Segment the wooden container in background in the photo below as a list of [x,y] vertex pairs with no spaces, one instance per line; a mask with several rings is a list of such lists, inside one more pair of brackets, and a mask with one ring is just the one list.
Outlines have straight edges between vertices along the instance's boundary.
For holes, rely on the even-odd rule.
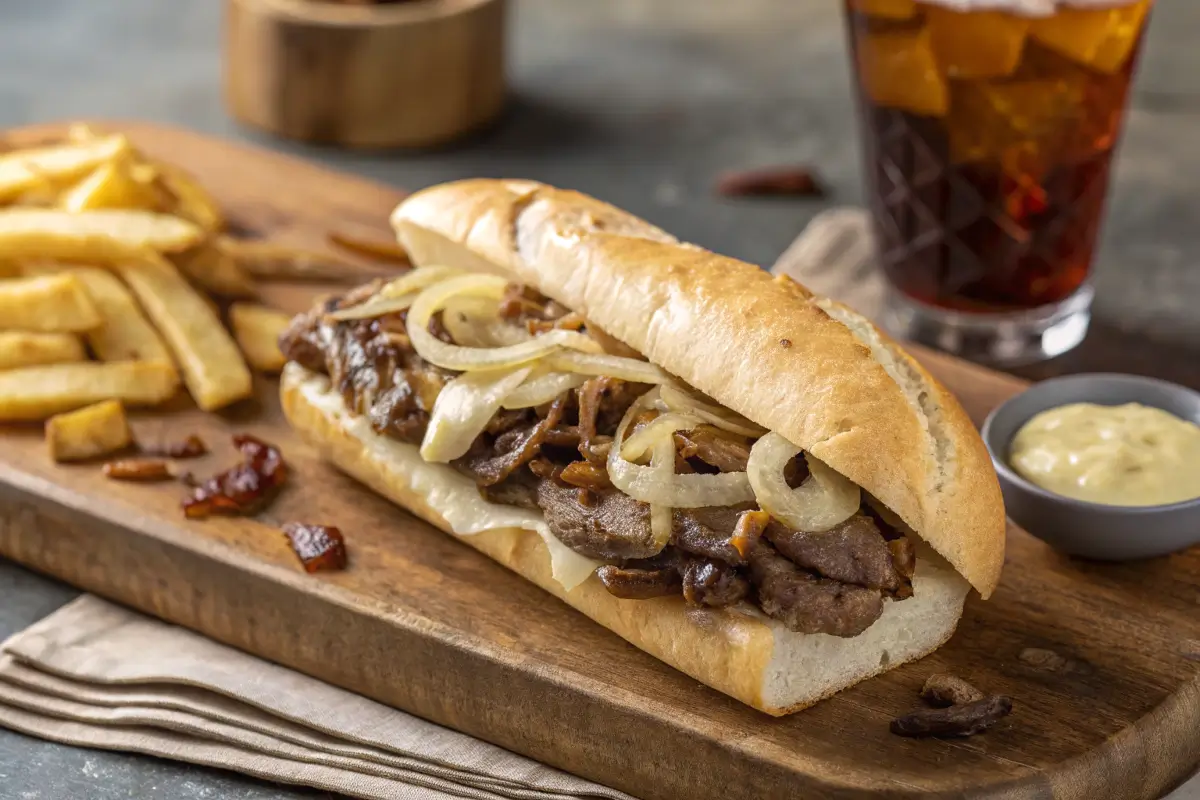
[[502,110],[506,92],[504,62],[505,0],[424,0],[379,4],[352,4],[322,0],[226,0],[224,75],[225,100],[230,113],[240,121],[281,136],[307,141],[366,148],[437,146],[448,142],[492,122]]

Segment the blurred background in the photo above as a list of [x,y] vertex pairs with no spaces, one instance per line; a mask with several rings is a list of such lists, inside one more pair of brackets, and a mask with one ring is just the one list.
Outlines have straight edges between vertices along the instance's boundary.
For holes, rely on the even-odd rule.
[[[834,0],[740,0],[736,3],[698,3],[693,0],[612,0],[584,3],[549,0],[514,0],[511,5],[508,61],[512,98],[507,114],[494,128],[440,152],[363,154],[300,146],[251,132],[230,120],[220,94],[222,4],[216,0],[105,0],[42,0],[37,3],[4,3],[0,35],[0,126],[73,118],[139,118],[175,124],[292,152],[407,189],[466,176],[529,177],[589,192],[647,218],[682,238],[769,267],[813,215],[830,206],[862,202],[861,169],[841,2]],[[1200,67],[1200,4],[1160,1],[1153,15],[1124,139],[1097,268],[1097,319],[1105,325],[1175,343],[1200,342],[1200,270],[1194,266],[1200,255],[1200,151],[1200,87],[1194,77]],[[811,165],[831,191],[825,199],[719,199],[712,189],[722,171],[782,164]]]

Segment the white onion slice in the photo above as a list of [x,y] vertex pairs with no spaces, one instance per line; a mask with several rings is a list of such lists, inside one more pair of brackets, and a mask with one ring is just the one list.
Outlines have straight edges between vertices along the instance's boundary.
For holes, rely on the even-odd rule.
[[802,450],[778,434],[771,432],[761,437],[752,447],[747,465],[747,475],[761,509],[796,530],[811,532],[827,531],[856,513],[860,507],[861,495],[859,487],[811,455],[805,454],[811,475],[798,487],[792,490],[785,480],[785,467]]
[[727,408],[702,400],[673,382],[668,382],[661,386],[660,397],[666,410],[675,411],[691,414],[714,426],[733,433],[754,438],[759,437],[766,433],[766,429]]
[[377,318],[383,316],[400,312],[410,307],[417,296],[415,292],[401,297],[383,297],[376,295],[358,305],[332,312],[328,316],[331,320],[340,321],[348,321]]
[[621,456],[627,461],[638,462],[662,439],[673,441],[673,432],[680,430],[690,430],[702,421],[697,417],[682,414],[666,413],[657,417],[629,436],[624,442],[621,448]]
[[505,397],[524,381],[532,370],[532,366],[514,369],[479,371],[462,374],[446,385],[437,396],[420,450],[421,457],[428,462],[447,462],[464,455],[500,407]]
[[441,310],[450,298],[461,296],[501,299],[508,282],[503,277],[480,274],[468,274],[439,282],[423,290],[411,307],[407,320],[407,330],[414,349],[423,359],[443,368],[458,371],[488,370],[530,363],[564,347],[582,349],[599,349],[594,341],[578,332],[555,329],[518,344],[493,348],[464,347],[443,342],[428,332],[429,319],[437,312]]
[[543,372],[530,375],[523,384],[508,395],[502,404],[505,409],[518,409],[538,406],[552,401],[564,392],[579,387],[587,380],[587,376],[561,372]]
[[462,271],[456,268],[441,266],[429,266],[416,269],[386,284],[377,292],[364,302],[354,306],[332,312],[327,316],[336,321],[347,321],[369,319],[400,312],[410,307],[421,290],[447,278],[462,274]]
[[[675,474],[675,448],[673,438],[670,434],[659,438],[653,445],[653,452],[651,460],[651,468],[658,472],[662,480],[669,481]],[[669,542],[673,531],[673,508],[667,505],[650,504],[651,532],[655,543],[661,551]]]
[[609,377],[638,383],[661,384],[671,380],[671,376],[656,365],[644,361],[596,352],[580,352],[576,350],[553,353],[547,358],[545,363],[554,369],[588,375]]
[[497,301],[490,298],[459,296],[447,301],[442,311],[442,323],[457,345],[475,347],[496,347],[518,344],[533,338],[526,328],[508,323],[499,317]]
[[453,267],[432,265],[418,268],[384,285],[375,296],[380,297],[398,297],[409,294],[414,294],[430,286],[447,279],[458,276],[463,274],[463,270]]
[[[754,496],[745,472],[712,474],[675,474],[664,478],[654,466],[644,466],[631,463],[622,457],[620,447],[611,447],[606,465],[610,479],[616,488],[637,500],[655,505],[663,505],[673,508],[693,508],[732,505],[754,501]],[[648,408],[657,400],[657,390],[652,390],[633,403],[618,427],[615,442],[623,442],[626,432],[639,413]]]

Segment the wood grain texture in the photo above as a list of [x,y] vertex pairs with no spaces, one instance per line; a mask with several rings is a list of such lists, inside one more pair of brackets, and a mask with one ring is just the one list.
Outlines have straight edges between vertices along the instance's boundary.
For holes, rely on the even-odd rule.
[[[148,442],[199,432],[215,452],[191,467],[201,475],[235,460],[229,433],[247,430],[281,446],[295,472],[290,487],[259,520],[185,521],[177,508],[182,489],[108,483],[94,466],[55,467],[45,455],[38,431],[18,428],[0,431],[0,555],[314,676],[649,800],[688,797],[759,798],[928,797],[1110,799],[1153,798],[1188,774],[1200,758],[1200,683],[1196,681],[1200,550],[1132,565],[1095,564],[1062,557],[1018,529],[1010,529],[1006,571],[992,601],[970,598],[955,638],[935,654],[854,687],[799,715],[773,720],[714,692],[637,650],[469,548],[391,506],[324,465],[282,425],[272,382],[260,381],[258,399],[217,416],[190,410],[133,416],[136,433]],[[298,161],[181,131],[123,124],[143,148],[198,172],[226,204],[235,225],[300,245],[320,247],[329,227],[382,227],[398,193]],[[948,671],[1015,700],[1015,713],[984,736],[954,741],[908,740],[887,733],[888,720],[918,705],[917,690],[932,671]],[[276,526],[292,520],[339,525],[347,535],[351,564],[345,573],[312,577],[301,572]],[[958,395],[977,423],[995,403],[1023,387],[1022,381],[930,353],[920,353],[927,366]],[[312,288],[272,286],[269,300],[285,308],[303,308]],[[1066,663],[1053,672],[1018,658],[1028,647],[1053,649]]]
[[226,0],[224,66],[225,102],[235,119],[287,138],[357,147],[425,147],[443,144],[486,125],[502,111],[506,90],[504,59],[506,0],[439,0],[388,5],[352,5],[304,0]]

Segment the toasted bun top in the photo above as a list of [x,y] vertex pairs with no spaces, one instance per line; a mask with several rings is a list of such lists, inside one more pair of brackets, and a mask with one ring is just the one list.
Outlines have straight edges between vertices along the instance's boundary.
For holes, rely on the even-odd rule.
[[863,317],[784,278],[774,278],[757,267],[686,244],[634,216],[588,196],[528,181],[468,180],[434,186],[408,198],[391,215],[398,237],[417,265],[440,263],[502,274],[537,288],[715,400],[788,439],[852,480],[894,512],[987,598],[998,582],[1004,554],[1005,516],[998,482],[982,442],[959,403],[913,359]]

